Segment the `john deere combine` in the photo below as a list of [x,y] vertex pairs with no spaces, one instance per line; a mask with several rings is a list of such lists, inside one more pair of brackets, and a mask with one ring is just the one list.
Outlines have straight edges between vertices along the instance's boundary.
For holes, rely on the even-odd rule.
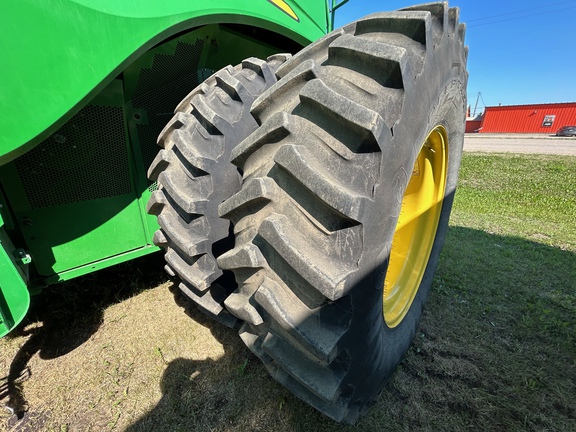
[[410,344],[427,296],[446,231],[458,174],[463,138],[466,98],[466,54],[463,25],[458,23],[458,11],[442,3],[421,5],[394,12],[374,14],[332,32],[333,12],[341,5],[319,1],[183,1],[42,0],[6,3],[0,16],[0,44],[3,54],[0,76],[0,337],[23,320],[32,295],[43,287],[163,249],[168,273],[178,278],[179,287],[209,315],[239,330],[244,343],[262,360],[273,376],[306,402],[338,421],[353,423],[375,400]]

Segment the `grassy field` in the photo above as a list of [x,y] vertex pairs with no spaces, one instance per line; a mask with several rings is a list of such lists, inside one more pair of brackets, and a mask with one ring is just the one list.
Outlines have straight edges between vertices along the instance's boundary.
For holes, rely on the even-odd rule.
[[162,258],[157,255],[101,272],[43,292],[21,328],[0,342],[0,412],[0,430],[17,431],[407,431],[576,431],[576,161],[574,157],[465,154],[450,228],[430,298],[413,345],[376,406],[354,427],[342,427],[311,409],[270,378],[258,360],[244,346],[234,331],[206,318],[180,294],[162,273]]

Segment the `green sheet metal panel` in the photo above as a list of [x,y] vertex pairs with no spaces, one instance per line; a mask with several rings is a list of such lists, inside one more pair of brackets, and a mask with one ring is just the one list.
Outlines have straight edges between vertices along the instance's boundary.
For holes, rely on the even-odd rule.
[[140,215],[140,210],[134,196],[128,194],[40,209],[18,212],[18,216],[26,215],[30,223],[22,228],[34,265],[40,275],[48,276],[103,259],[134,249],[142,247],[145,242],[145,236]]
[[[0,66],[0,81],[2,85],[0,96],[0,165],[24,153],[50,134],[112,79],[143,53],[169,36],[185,30],[211,23],[239,23],[257,26],[278,32],[305,44],[321,36],[326,30],[325,1],[301,2],[302,3],[259,0],[225,0],[217,2],[209,0],[167,0],[162,2],[129,0],[21,0],[5,3],[0,14],[0,51],[3,57]],[[277,6],[287,2],[296,15],[297,20]]]
[[140,203],[140,193],[136,187],[134,164],[124,116],[124,98],[122,81],[114,80],[91,102],[55,133],[32,150],[0,169],[0,177],[35,268],[39,275],[48,276],[142,247],[148,243],[144,219]]
[[14,255],[16,251],[12,243],[5,232],[5,227],[1,209],[0,210],[0,316],[0,337],[2,337],[12,330],[24,317],[28,309],[30,302],[30,296],[23,276],[20,272]]
[[146,173],[159,148],[156,142],[159,133],[172,116],[174,108],[201,80],[199,72],[210,66],[216,69],[228,60],[245,58],[251,54],[264,57],[277,51],[274,47],[228,28],[209,25],[182,35],[158,46],[143,55],[122,73],[122,79],[114,80],[72,118],[36,147],[0,168],[0,182],[6,191],[9,205],[15,216],[15,220],[24,240],[23,246],[31,253],[37,281],[53,282],[90,271],[101,261],[111,263],[111,257],[123,257],[115,260],[130,259],[130,250],[139,255],[157,250],[152,241],[153,234],[158,228],[157,219],[146,214],[146,204],[156,185],[147,180]]

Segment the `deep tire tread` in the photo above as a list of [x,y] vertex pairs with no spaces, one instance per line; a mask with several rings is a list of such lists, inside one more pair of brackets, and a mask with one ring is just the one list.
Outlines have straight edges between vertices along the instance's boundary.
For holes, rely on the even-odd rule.
[[223,151],[223,141],[217,137],[209,137],[203,134],[203,128],[197,123],[195,117],[191,124],[190,129],[194,130],[194,133],[202,136],[196,140],[197,146],[193,147],[187,145],[187,140],[183,131],[179,130],[175,131],[172,138],[174,154],[180,159],[179,161],[190,177],[198,177],[202,175],[206,175],[217,161]]
[[335,370],[317,362],[313,359],[302,355],[300,351],[294,348],[294,344],[287,342],[290,338],[285,335],[280,337],[271,332],[267,334],[262,343],[262,349],[269,356],[281,367],[285,370],[298,382],[314,394],[322,399],[333,403],[337,398],[340,392],[340,386],[345,376],[344,370]]
[[330,174],[310,153],[304,145],[294,145],[290,144],[282,147],[275,155],[274,161],[288,173],[311,192],[320,201],[328,205],[344,219],[340,226],[349,226],[356,222],[363,211],[367,197],[350,189],[336,177]]
[[[247,345],[262,360],[271,374],[299,397],[338,421],[353,423],[373,403],[400,359],[397,353],[408,348],[404,339],[397,346],[383,347],[382,280],[381,265],[386,263],[404,189],[423,140],[417,121],[428,122],[437,97],[447,91],[448,76],[459,89],[465,82],[464,28],[458,25],[458,14],[444,3],[422,5],[397,12],[374,14],[340,29],[300,52],[276,71],[283,79],[263,93],[252,106],[252,113],[261,126],[231,152],[233,161],[243,172],[244,185],[240,191],[219,206],[219,214],[235,222],[236,248],[217,259],[220,267],[234,271],[239,287],[228,299],[229,310],[245,321],[240,334]],[[421,309],[424,300],[419,299],[411,310]],[[383,191],[387,192],[385,209],[381,203]],[[436,77],[438,69],[449,75]]]
[[178,206],[185,213],[192,215],[204,214],[207,209],[210,185],[208,176],[195,179],[197,187],[193,189],[184,187],[189,184],[188,179],[183,173],[176,171],[172,171],[164,170],[158,177],[158,182],[162,185],[162,189],[166,195],[170,197]]
[[191,102],[193,109],[192,114],[210,135],[222,135],[221,129],[225,128],[225,124],[226,120],[215,111],[212,108],[202,96],[196,95]]
[[203,255],[198,259],[194,263],[190,264],[183,260],[179,254],[173,249],[169,249],[166,254],[165,259],[172,269],[186,282],[192,287],[200,292],[204,292],[209,288],[211,283],[219,277],[222,273],[218,268],[213,258],[207,255]]
[[163,247],[169,245],[177,248],[187,256],[192,257],[202,254],[208,253],[210,249],[210,243],[208,238],[202,235],[198,235],[188,230],[179,223],[177,219],[172,213],[166,212],[158,216],[159,223],[166,231],[171,233],[169,240],[164,234],[164,240],[160,243],[156,243],[156,237],[154,238],[155,244]]
[[287,111],[298,102],[293,96],[302,87],[309,81],[319,77],[321,73],[316,62],[312,59],[308,59],[289,72],[282,80],[262,94],[254,103],[251,110],[252,114],[259,124],[263,124],[269,120],[269,112],[275,113],[279,111]]
[[148,172],[148,178],[153,181],[157,181],[159,174],[165,170],[170,164],[173,160],[172,154],[163,149],[157,155],[150,166]]
[[233,149],[231,156],[231,160],[237,167],[245,168],[245,162],[249,156],[267,143],[280,141],[291,133],[291,127],[288,114],[280,113],[272,118],[262,127],[258,128],[255,132]]
[[316,43],[312,44],[298,52],[293,58],[293,60],[285,63],[277,69],[276,73],[279,78],[283,78],[302,63],[311,59],[317,63],[321,63],[327,59],[327,49],[330,44],[341,36],[345,32],[341,29],[338,29],[323,38]]
[[172,131],[182,128],[184,125],[188,124],[192,116],[186,113],[178,111],[174,116],[167,124],[163,129],[159,135],[157,142],[159,146],[163,148],[168,148],[165,146],[170,145],[169,141],[168,144],[165,139]]
[[264,203],[271,201],[279,193],[279,189],[276,183],[270,179],[260,178],[256,178],[247,181],[241,190],[219,206],[219,212],[220,216],[232,220],[235,224],[239,220],[233,215],[242,211],[244,207],[258,203]]
[[[300,93],[300,97],[303,106],[311,106],[310,112],[314,113],[315,117],[320,116],[317,121],[325,130],[335,136],[341,135],[339,141],[343,143],[354,153],[372,152],[380,151],[378,140],[385,127],[383,120],[379,114],[343,96],[331,89],[321,80],[313,80],[306,84]],[[333,128],[337,129],[331,132]]]
[[335,252],[333,262],[318,262],[315,258],[316,254],[316,248],[327,249],[333,249],[336,253],[336,245],[330,236],[326,237],[304,235],[289,222],[286,216],[273,214],[262,222],[257,234],[293,269],[294,273],[299,274],[328,299],[333,300],[340,297],[349,286],[348,276],[354,271],[344,262],[338,260]]
[[373,33],[378,34],[382,28],[386,28],[388,33],[401,34],[421,44],[426,44],[429,35],[428,31],[431,24],[431,17],[429,11],[421,10],[416,10],[410,11],[406,10],[404,11],[381,13],[377,13],[361,19],[356,23],[355,34],[357,36]]
[[388,87],[398,89],[404,89],[403,77],[407,74],[404,72],[406,49],[396,46],[372,41],[350,35],[344,35],[330,45],[330,52],[331,64],[335,64],[347,67],[353,70],[353,65],[363,65],[362,72],[377,82],[383,87]]
[[[291,290],[281,283],[277,283],[266,277],[253,297],[263,309],[283,329],[291,335],[305,351],[312,352],[318,358],[327,364],[333,361],[339,353],[337,343],[346,331],[347,327],[346,315],[342,310],[334,311],[328,309],[334,309],[334,304],[327,304],[315,309],[310,309]],[[320,316],[333,312],[341,314],[341,322],[329,329],[323,327]]]
[[147,172],[151,179],[158,182],[158,190],[154,191],[147,207],[148,212],[157,216],[161,228],[154,234],[154,243],[166,249],[167,272],[172,276],[178,275],[182,281],[179,288],[204,311],[228,325],[233,325],[236,320],[224,310],[223,305],[228,293],[220,284],[211,285],[224,273],[217,265],[213,245],[229,237],[229,221],[218,218],[217,205],[239,189],[240,179],[236,168],[229,163],[232,148],[258,126],[249,110],[255,98],[267,88],[276,82],[275,69],[290,57],[289,54],[271,56],[270,63],[254,58],[246,59],[241,65],[234,67],[229,66],[216,73],[195,89],[178,105],[176,114],[159,135],[158,142],[162,149]]

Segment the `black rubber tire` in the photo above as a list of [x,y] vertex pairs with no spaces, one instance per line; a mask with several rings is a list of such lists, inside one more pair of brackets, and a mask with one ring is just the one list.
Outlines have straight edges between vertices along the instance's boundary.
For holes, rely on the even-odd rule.
[[[441,3],[411,7],[402,11],[371,15],[333,32],[301,51],[276,71],[282,79],[257,100],[251,110],[262,126],[232,151],[232,160],[243,172],[243,189],[220,206],[220,214],[235,223],[236,246],[217,260],[220,267],[234,271],[239,287],[224,303],[229,311],[246,322],[239,330],[243,341],[264,363],[271,374],[303,400],[337,421],[352,423],[374,403],[410,345],[417,328],[446,232],[458,175],[464,134],[467,74],[466,69],[467,48],[463,46],[465,27],[458,24],[458,10]],[[440,124],[446,129],[449,140],[447,184],[438,227],[422,282],[404,320],[391,329],[383,317],[383,283],[388,264],[389,252],[403,196],[418,153],[431,129]]]
[[218,217],[218,205],[240,189],[241,176],[236,167],[230,163],[230,151],[259,126],[249,112],[253,101],[276,81],[275,70],[289,58],[289,54],[278,54],[268,58],[268,62],[254,58],[247,59],[235,67],[228,66],[210,77],[188,95],[177,107],[173,118],[159,135],[158,142],[162,148],[148,170],[148,177],[159,185],[146,206],[149,213],[157,216],[161,228],[154,234],[154,244],[165,248],[166,270],[171,276],[180,276],[179,289],[196,302],[202,311],[231,327],[238,321],[223,309],[222,304],[227,295],[237,287],[231,274],[228,278],[216,265],[216,257],[234,246],[229,221]]

